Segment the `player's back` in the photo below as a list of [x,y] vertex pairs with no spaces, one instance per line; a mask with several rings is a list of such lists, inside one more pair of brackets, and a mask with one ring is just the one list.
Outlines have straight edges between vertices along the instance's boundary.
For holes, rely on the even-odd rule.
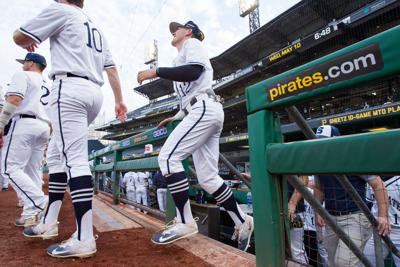
[[130,171],[131,172],[129,172],[125,174],[126,180],[126,184],[127,188],[133,188],[134,190],[135,186],[135,178],[136,174],[135,173]]
[[17,108],[14,115],[31,115],[36,117],[47,122],[50,121],[45,111],[44,106],[42,103],[42,97],[48,94],[48,90],[42,75],[36,72],[28,71],[21,71],[14,74],[13,81],[7,91],[5,96],[14,95],[19,96],[23,99],[21,103]]
[[104,38],[98,26],[92,22],[88,16],[83,11],[83,10],[70,5],[63,4],[59,4],[65,13],[66,19],[63,30],[57,35],[50,38],[52,47],[55,51],[51,54],[56,54],[56,59],[52,61],[52,74],[69,72],[81,76],[87,76],[91,80],[98,82],[102,81],[102,74],[104,63],[103,49],[104,43]]
[[50,46],[52,58],[52,69],[50,75],[51,76],[69,73],[86,77],[90,80],[101,85],[103,84],[102,72],[107,65],[114,65],[111,58],[104,35],[96,24],[86,15],[82,9],[72,5],[57,3],[53,3],[42,11],[38,16],[21,27],[20,31],[30,36],[40,43],[50,37]]
[[143,172],[138,172],[137,174],[137,178],[138,177],[136,181],[137,181],[136,187],[146,187],[148,183],[147,180],[147,175]]

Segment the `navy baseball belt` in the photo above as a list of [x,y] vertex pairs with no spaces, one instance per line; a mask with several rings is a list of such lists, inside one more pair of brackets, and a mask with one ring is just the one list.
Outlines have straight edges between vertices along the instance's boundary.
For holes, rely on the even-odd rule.
[[37,119],[36,118],[36,116],[35,115],[21,114],[19,116],[20,119],[25,118]]
[[357,211],[329,211],[329,213],[333,216],[342,216],[347,215],[358,214],[362,212],[359,210],[355,210]]
[[[88,80],[90,79],[86,76],[82,76],[78,75],[68,72],[65,74],[64,74],[65,76],[70,78],[72,77],[76,78],[80,78]],[[53,80],[55,80],[58,75],[62,75],[62,74],[57,74],[57,75],[53,75]]]
[[203,99],[208,98],[213,100],[216,102],[217,102],[221,103],[222,101],[221,97],[218,95],[205,94],[201,94],[201,95],[193,97],[190,101],[188,106],[187,107],[183,109],[183,111],[185,114],[186,115],[188,114],[194,104],[195,104],[199,101]]

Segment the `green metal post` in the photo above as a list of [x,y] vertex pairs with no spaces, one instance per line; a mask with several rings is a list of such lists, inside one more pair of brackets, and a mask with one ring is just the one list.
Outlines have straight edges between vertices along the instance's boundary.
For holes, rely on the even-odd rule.
[[249,141],[250,151],[250,161],[252,181],[252,186],[253,206],[255,229],[256,260],[257,266],[267,266],[271,267],[284,266],[285,258],[285,225],[284,211],[281,193],[286,191],[286,184],[282,184],[279,177],[271,175],[267,170],[266,164],[268,160],[266,156],[266,146],[270,143],[281,142],[281,135],[278,118],[275,118],[272,111],[262,110],[248,116]]
[[99,171],[98,173],[95,169],[96,166],[100,164],[100,159],[99,157],[95,157],[94,162],[94,193],[95,195],[99,193]]
[[121,172],[116,170],[116,168],[117,162],[122,160],[122,151],[116,150],[115,152],[114,150],[113,163],[113,170],[111,174],[113,183],[112,185],[113,191],[113,204],[117,205],[121,202],[119,201],[120,193],[120,176]]

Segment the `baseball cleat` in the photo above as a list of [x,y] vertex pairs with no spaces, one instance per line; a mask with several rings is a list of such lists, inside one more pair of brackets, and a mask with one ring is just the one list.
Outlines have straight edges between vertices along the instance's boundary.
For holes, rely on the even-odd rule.
[[41,222],[38,225],[30,227],[25,228],[23,232],[23,236],[30,238],[42,238],[43,240],[47,239],[51,239],[58,236],[58,223],[50,226],[46,225]]
[[238,248],[243,251],[247,251],[247,250],[250,246],[250,242],[252,234],[254,230],[254,224],[253,219],[251,216],[247,215],[246,216],[245,222],[241,225],[237,227],[235,227],[235,232],[233,238],[238,240]]
[[177,222],[176,219],[166,225],[166,228],[157,232],[152,236],[151,241],[156,244],[162,245],[169,244],[181,239],[194,235],[198,233],[198,229],[197,225],[195,221],[192,223],[188,224],[184,224],[180,222]]
[[15,226],[20,227],[27,227],[37,225],[38,223],[37,217],[35,215],[25,218],[21,217],[15,221]]
[[97,251],[96,246],[96,241],[95,237],[89,240],[81,241],[77,239],[77,235],[74,233],[70,239],[66,240],[59,244],[54,244],[48,247],[47,252],[50,256],[60,258],[68,258],[72,257],[83,258],[91,257],[95,255]]
[[16,225],[14,226],[20,227],[24,227],[25,221],[25,219],[21,217],[21,218],[16,219],[14,224]]
[[1,191],[5,192],[8,191],[8,187],[3,187]]

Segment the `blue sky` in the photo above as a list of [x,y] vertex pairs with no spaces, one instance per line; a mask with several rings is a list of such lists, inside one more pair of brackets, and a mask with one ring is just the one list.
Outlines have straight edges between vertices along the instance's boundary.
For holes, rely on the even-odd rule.
[[[138,71],[147,68],[144,64],[144,47],[154,39],[158,40],[159,50],[159,66],[169,66],[177,52],[170,44],[171,36],[168,29],[169,21],[185,22],[193,19],[205,33],[206,37],[204,42],[208,49],[211,58],[218,55],[249,34],[248,18],[240,18],[239,13],[238,0],[111,0],[86,0],[84,10],[102,29],[108,40],[114,59],[119,67],[124,97],[129,111],[149,103],[147,99],[133,92],[133,88],[137,86],[136,75]],[[0,10],[2,10],[2,22],[0,26],[0,37],[2,50],[0,56],[3,67],[0,73],[0,85],[5,86],[10,80],[14,72],[20,70],[20,66],[14,58],[23,58],[26,52],[12,43],[12,32],[28,19],[36,15],[42,9],[53,1],[47,0],[15,0],[13,1],[0,1]],[[300,0],[260,0],[260,20],[262,25],[269,21],[298,2]],[[113,99],[111,90],[107,83],[102,88],[104,97],[103,110],[107,119],[113,118]],[[48,40],[41,45],[37,51],[50,59]]]

